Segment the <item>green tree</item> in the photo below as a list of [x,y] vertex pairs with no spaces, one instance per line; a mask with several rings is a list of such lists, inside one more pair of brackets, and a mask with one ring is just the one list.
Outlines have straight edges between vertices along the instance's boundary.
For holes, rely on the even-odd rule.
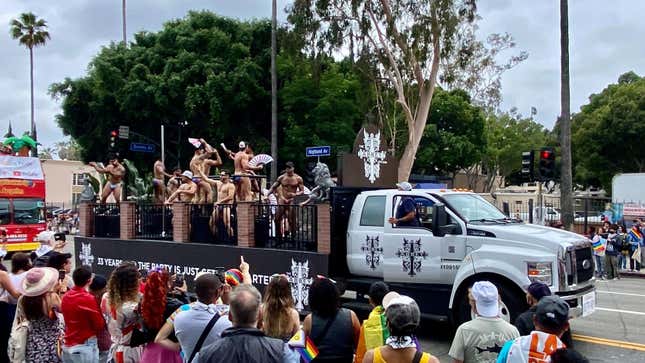
[[591,185],[610,190],[612,177],[617,173],[645,172],[645,150],[642,146],[642,138],[645,132],[645,78],[630,72],[620,76],[618,83],[609,85],[600,94],[592,94],[589,98],[589,103],[581,107],[581,112],[574,115],[572,123],[572,143],[575,178],[578,183],[587,186]]
[[80,147],[76,141],[72,139],[68,141],[63,141],[55,143],[54,146],[56,153],[60,159],[65,160],[80,160]]
[[[30,77],[31,99],[31,137],[37,142],[37,134],[34,116],[34,80],[33,71],[34,67],[33,60],[33,48],[40,46],[44,46],[50,38],[50,34],[47,30],[47,24],[45,20],[37,18],[35,14],[30,12],[21,14],[18,19],[13,19],[10,24],[11,28],[10,33],[13,38],[18,40],[20,44],[29,49],[30,63]],[[37,146],[33,151],[34,155],[38,155]]]

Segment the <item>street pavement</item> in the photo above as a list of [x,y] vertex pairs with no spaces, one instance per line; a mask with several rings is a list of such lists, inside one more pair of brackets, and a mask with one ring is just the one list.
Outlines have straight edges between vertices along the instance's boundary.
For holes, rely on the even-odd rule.
[[[645,362],[645,279],[639,278],[624,278],[620,280],[608,281],[602,280],[597,282],[597,291],[596,310],[591,316],[572,320],[571,324],[574,341],[574,348],[584,355],[592,362],[606,362],[639,363]],[[424,350],[431,353],[439,358],[441,362],[453,362],[448,354],[454,330],[446,324],[424,321],[419,336]]]

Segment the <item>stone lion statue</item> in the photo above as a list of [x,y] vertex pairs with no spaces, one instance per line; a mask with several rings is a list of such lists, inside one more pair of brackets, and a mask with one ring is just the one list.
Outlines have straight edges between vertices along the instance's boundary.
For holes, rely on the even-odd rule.
[[321,202],[329,199],[329,194],[330,188],[336,186],[335,182],[332,180],[330,172],[328,166],[324,163],[318,162],[313,170],[314,180],[316,187],[312,189],[308,199],[300,205],[307,204],[311,202]]

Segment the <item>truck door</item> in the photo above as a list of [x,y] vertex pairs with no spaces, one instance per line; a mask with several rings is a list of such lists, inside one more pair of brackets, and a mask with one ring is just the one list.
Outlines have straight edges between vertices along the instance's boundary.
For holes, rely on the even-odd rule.
[[434,201],[424,196],[394,195],[388,205],[387,216],[395,216],[397,209],[401,207],[407,198],[411,198],[416,206],[418,221],[418,226],[405,226],[386,223],[383,248],[384,262],[383,273],[385,282],[435,283],[441,283],[442,238],[436,237],[431,233],[432,217],[432,208]]
[[361,210],[351,212],[360,216],[348,230],[348,247],[347,260],[350,271],[355,274],[374,277],[383,278],[384,229],[386,209],[386,195],[368,195],[361,207]]

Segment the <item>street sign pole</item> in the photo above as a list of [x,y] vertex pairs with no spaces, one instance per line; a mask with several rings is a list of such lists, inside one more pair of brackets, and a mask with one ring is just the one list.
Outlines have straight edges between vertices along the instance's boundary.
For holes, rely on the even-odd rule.
[[161,136],[161,160],[165,168],[165,139],[164,134],[165,136],[164,129],[164,125],[162,124],[160,128]]

